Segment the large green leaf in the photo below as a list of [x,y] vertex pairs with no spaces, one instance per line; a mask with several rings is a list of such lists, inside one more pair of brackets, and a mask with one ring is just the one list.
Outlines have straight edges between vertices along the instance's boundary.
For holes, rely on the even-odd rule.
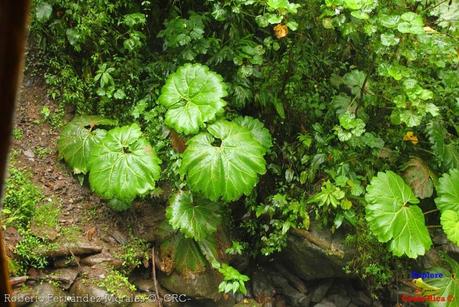
[[377,176],[372,179],[371,183],[367,187],[367,194],[364,196],[367,202],[366,211],[366,218],[372,231],[380,242],[387,242],[391,240],[390,249],[394,255],[399,256],[406,255],[411,258],[415,258],[419,255],[423,255],[430,247],[432,243],[424,220],[424,216],[421,209],[414,205],[420,203],[408,185],[403,180],[400,176],[391,171],[384,172],[379,172]]
[[89,169],[88,163],[91,151],[92,151],[94,146],[105,136],[106,131],[102,129],[97,129],[98,126],[111,126],[116,125],[116,121],[96,116],[79,116],[76,117],[64,127],[60,135],[57,145],[59,153],[59,157],[65,160],[73,170],[75,174],[81,173],[86,174]]
[[266,162],[263,156],[266,150],[260,143],[255,140],[249,130],[237,124],[225,120],[221,120],[209,126],[206,133],[201,133],[195,136],[188,141],[187,148],[183,154],[183,158],[180,171],[182,175],[186,175],[188,183],[193,191],[200,192],[210,200],[215,201],[221,197],[226,201],[232,201],[236,200],[244,194],[249,194],[257,182],[258,176],[266,173]]
[[424,199],[432,196],[433,192],[433,182],[431,178],[432,174],[427,164],[421,159],[417,157],[413,157],[405,164],[404,168],[404,172],[403,176],[407,182],[413,190],[415,195],[420,198]]
[[166,211],[167,218],[174,229],[179,230],[188,238],[192,238],[198,241],[202,240],[216,231],[220,221],[219,207],[216,204],[204,199],[194,198],[191,192],[180,191],[171,196],[169,201],[169,205]]
[[246,117],[239,116],[232,121],[250,130],[254,139],[258,142],[268,151],[272,146],[272,139],[269,130],[265,128],[264,124],[259,120],[249,116],[244,116]]
[[449,143],[445,140],[452,139],[448,134],[448,132],[444,125],[441,121],[433,121],[427,125],[427,132],[429,136],[429,140],[436,158],[444,169],[459,168],[459,147],[457,143],[451,142]]
[[89,180],[92,190],[101,196],[106,199],[117,199],[111,204],[116,204],[115,209],[125,209],[125,207],[118,206],[123,203],[130,204],[137,195],[141,195],[153,189],[156,181],[160,176],[160,161],[151,145],[142,137],[142,133],[137,123],[130,126],[126,126],[113,129],[109,131],[101,142],[95,145],[90,157],[90,171]]
[[442,212],[440,221],[444,231],[448,238],[448,239],[454,243],[459,246],[459,215],[458,211],[448,210],[446,210]]
[[186,134],[193,134],[198,132],[204,126],[206,122],[213,121],[218,114],[222,113],[226,103],[222,98],[227,96],[226,87],[221,76],[214,72],[210,71],[208,67],[200,64],[185,64],[177,69],[177,71],[169,76],[159,98],[159,102],[168,109],[165,120],[166,124],[179,132]]
[[438,196],[435,200],[437,207],[442,211],[447,210],[451,210],[459,212],[459,169],[452,169],[449,173],[445,173],[439,180],[437,191]]
[[[432,286],[436,287],[441,289],[435,293],[435,297],[441,297],[446,299],[445,301],[439,302],[430,302],[428,306],[443,307],[456,307],[459,294],[459,264],[453,259],[445,255],[443,255],[446,262],[449,266],[451,270],[447,270],[443,268],[437,267],[429,269],[429,271],[443,274],[443,278],[436,278],[426,279],[425,282]],[[429,295],[429,293],[423,293],[423,295]],[[449,298],[450,301],[446,300]]]

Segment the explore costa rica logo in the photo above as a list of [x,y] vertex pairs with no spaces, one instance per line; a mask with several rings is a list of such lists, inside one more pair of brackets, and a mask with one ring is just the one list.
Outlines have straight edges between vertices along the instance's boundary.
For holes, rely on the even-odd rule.
[[[441,289],[424,281],[424,279],[439,279],[445,277],[443,273],[433,272],[421,272],[411,271],[410,275],[411,279],[410,285],[415,288],[414,295],[402,294],[400,297],[401,301],[405,303],[413,302],[430,303],[450,303],[456,300],[455,295],[438,295]],[[454,278],[456,277],[453,275],[451,276]]]
[[425,279],[430,278],[428,279],[437,278],[443,278],[445,274],[441,273],[421,272],[421,273],[414,271],[412,271],[410,275],[412,279],[416,279],[420,278]]
[[410,295],[402,294],[401,297],[402,302],[436,302],[451,302],[455,301],[455,296],[451,295],[445,296],[427,295],[423,295],[421,290],[420,289],[416,289],[414,295]]

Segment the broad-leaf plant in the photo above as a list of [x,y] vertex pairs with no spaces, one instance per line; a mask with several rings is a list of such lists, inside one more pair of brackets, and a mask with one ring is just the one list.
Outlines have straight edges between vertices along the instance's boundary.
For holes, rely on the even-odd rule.
[[[178,269],[183,271],[190,270],[197,272],[203,270],[205,259],[224,276],[219,289],[223,292],[247,292],[244,283],[248,278],[229,265],[218,261],[214,236],[221,222],[222,202],[229,202],[237,200],[244,195],[249,195],[257,183],[260,176],[266,173],[266,162],[264,157],[272,145],[271,135],[262,122],[249,116],[236,118],[232,121],[222,118],[226,103],[223,99],[227,94],[225,85],[221,76],[203,64],[185,64],[169,75],[158,99],[159,103],[166,107],[165,124],[177,132],[186,135],[195,134],[187,142],[182,157],[180,173],[186,180],[189,190],[179,190],[170,197],[166,215],[173,231],[179,232],[169,236],[162,246],[163,251],[171,250]],[[161,162],[154,150],[142,133],[137,123],[108,130],[94,129],[99,125],[113,125],[117,123],[107,119],[91,116],[74,118],[63,130],[59,143],[59,153],[76,173],[89,173],[89,183],[93,191],[107,201],[113,210],[122,211],[128,209],[135,198],[153,190],[161,172]]]

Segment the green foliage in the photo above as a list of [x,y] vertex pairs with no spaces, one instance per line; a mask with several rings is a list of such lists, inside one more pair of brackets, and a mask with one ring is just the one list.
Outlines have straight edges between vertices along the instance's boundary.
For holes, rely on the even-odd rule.
[[38,158],[43,159],[47,157],[51,152],[51,149],[47,147],[42,146],[38,146],[34,148],[34,153]]
[[21,229],[25,229],[34,215],[37,206],[45,198],[42,192],[31,180],[31,175],[27,172],[22,171],[11,165],[8,170],[8,175],[5,186],[5,190],[2,201],[3,207],[1,213],[3,223],[7,226],[14,226]]
[[226,264],[222,264],[217,270],[223,275],[224,280],[220,283],[218,288],[220,292],[228,293],[230,292],[234,293],[239,292],[243,294],[247,294],[247,290],[245,286],[245,282],[249,280],[249,277],[241,273],[234,268]]
[[459,146],[456,138],[451,141],[447,140],[451,140],[451,136],[447,131],[442,123],[438,121],[432,121],[427,127],[427,131],[432,148],[436,158],[442,168],[447,169],[455,168],[459,168]]
[[98,282],[97,286],[101,287],[107,290],[108,293],[113,295],[119,299],[126,299],[131,297],[136,290],[136,286],[129,282],[128,277],[119,272],[115,270],[111,270],[103,279]]
[[169,76],[159,98],[159,102],[168,109],[165,119],[165,123],[177,131],[186,134],[196,134],[206,123],[215,119],[217,115],[221,114],[226,103],[223,99],[227,94],[222,77],[203,65],[197,64],[187,64],[182,66],[174,73]]
[[272,146],[272,138],[270,133],[268,129],[266,129],[263,123],[257,119],[249,116],[243,117],[241,116],[234,119],[233,118],[233,122],[243,127],[249,129],[254,139],[258,142],[268,151]]
[[380,242],[386,242],[391,241],[390,248],[394,255],[399,256],[406,255],[411,258],[415,258],[420,255],[424,255],[427,250],[431,247],[432,243],[427,229],[425,225],[424,216],[421,209],[415,205],[420,202],[415,196],[409,186],[405,183],[401,177],[390,171],[378,173],[367,187],[367,193],[364,197],[368,203],[366,207],[366,218],[372,231]]
[[14,128],[12,132],[12,135],[14,139],[19,141],[23,139],[24,135],[22,130],[19,128]]
[[[316,210],[316,218],[319,219],[319,216],[325,213],[328,215],[332,215],[332,212],[336,214],[333,220],[333,226],[332,230],[338,229],[342,224],[344,220],[346,220],[353,225],[355,222],[355,212],[352,210],[353,204],[349,199],[345,197],[346,193],[339,187],[333,184],[329,181],[327,181],[322,184],[321,191],[311,197],[306,203],[312,204],[311,203],[317,204],[318,210]],[[353,184],[351,180],[349,183]],[[346,182],[344,186],[348,183]]]
[[53,201],[51,200],[46,203],[40,205],[36,207],[32,220],[31,219],[32,224],[38,227],[47,227],[55,229],[58,227],[58,220],[60,212],[60,207]]
[[377,239],[367,228],[365,219],[358,219],[356,226],[357,231],[353,234],[348,234],[345,238],[344,244],[355,249],[355,256],[348,260],[347,264],[343,269],[348,273],[356,274],[367,286],[373,297],[379,296],[379,291],[386,288],[388,284],[392,283],[399,273],[403,277],[409,274],[407,266],[402,258],[394,257],[391,253],[387,253],[386,249],[381,246]]
[[448,239],[459,246],[459,214],[458,216],[459,209],[459,169],[453,169],[449,172],[444,174],[439,180],[437,188],[437,198],[435,198],[435,202],[438,208],[441,212],[440,221],[443,229]]
[[260,251],[263,255],[267,256],[273,253],[281,251],[287,245],[287,234],[291,228],[300,228],[309,229],[310,219],[306,204],[303,200],[292,199],[286,195],[278,193],[267,198],[264,203],[259,203],[250,198],[246,200],[246,205],[250,213],[253,217],[249,220],[244,221],[243,226],[248,232],[258,238],[259,242],[255,242],[257,248],[250,251],[253,253]]
[[109,204],[114,210],[121,211],[128,208],[135,197],[142,195],[154,189],[155,181],[159,179],[160,173],[160,160],[151,146],[143,136],[138,124],[114,128],[108,131],[101,129],[94,129],[96,125],[115,125],[115,121],[95,116],[82,116],[74,119],[62,131],[58,144],[59,153],[73,169],[76,174],[89,172],[89,181],[92,190],[105,199],[110,200]]
[[43,2],[36,7],[36,19],[39,21],[44,21],[48,20],[51,16],[52,12],[52,7],[49,3]]
[[14,252],[19,259],[21,263],[24,267],[31,267],[39,269],[43,269],[48,265],[48,261],[45,256],[43,256],[44,250],[48,249],[48,245],[46,241],[39,238],[33,235],[29,232],[21,232],[21,239],[17,245]]
[[457,211],[449,210],[444,210],[441,215],[441,224],[445,233],[446,234],[448,239],[454,243],[459,246],[459,215]]
[[253,138],[252,134],[249,130],[231,122],[220,120],[208,127],[206,133],[200,133],[189,140],[187,144],[188,146],[184,153],[181,168],[181,174],[186,175],[187,181],[193,191],[200,192],[210,200],[215,201],[221,197],[226,201],[233,201],[238,199],[244,194],[249,194],[257,183],[258,177],[266,172],[264,156],[266,149],[257,141]]
[[355,118],[355,115],[348,112],[346,112],[339,117],[340,126],[336,127],[337,135],[340,141],[344,142],[349,140],[353,137],[358,137],[362,135],[365,131],[365,123],[361,119]]
[[89,170],[89,159],[94,149],[95,145],[101,141],[105,135],[106,131],[97,127],[102,126],[111,126],[116,125],[116,121],[111,120],[95,116],[80,116],[76,117],[64,127],[60,135],[57,146],[59,152],[59,156],[65,160],[73,170],[74,174],[86,174]]
[[134,269],[138,267],[143,263],[149,259],[150,251],[149,244],[146,242],[138,238],[132,238],[127,244],[123,245],[122,251],[119,255],[119,257],[122,261],[123,268],[129,272]]
[[216,231],[221,219],[218,205],[205,199],[195,197],[189,192],[179,191],[169,199],[169,205],[167,209],[166,214],[170,224],[174,229],[179,230],[187,237],[195,239],[197,241],[204,239]]
[[145,194],[153,189],[156,181],[160,175],[160,161],[152,147],[142,135],[140,128],[137,124],[132,124],[131,126],[127,126],[115,128],[109,131],[100,143],[95,145],[92,151],[89,163],[90,167],[89,181],[92,189],[94,191],[105,199],[116,200],[110,204],[114,210],[124,210],[133,200],[136,196]]
[[449,173],[445,173],[439,180],[437,191],[438,195],[435,199],[436,206],[442,211],[447,210],[459,211],[459,169],[452,169]]
[[[233,212],[222,210],[223,222],[242,216],[242,221],[231,226],[242,244],[251,246],[250,253],[267,255],[282,249],[292,227],[307,227],[310,216],[335,230],[365,233],[378,229],[377,241],[390,242],[394,253],[415,257],[430,246],[420,207],[429,207],[435,194],[439,208],[451,206],[439,200],[449,196],[434,176],[458,168],[459,98],[457,1],[377,1],[373,0],[271,1],[236,0],[232,1],[88,1],[38,0],[34,2],[31,38],[33,48],[43,60],[37,66],[45,75],[50,97],[64,105],[73,105],[77,114],[94,114],[115,118],[123,125],[136,122],[164,165],[160,179],[175,191],[192,190],[193,199],[206,198],[220,202],[239,200]],[[378,290],[391,279],[388,263],[394,259],[361,253],[364,259],[352,269]],[[192,250],[191,267],[202,268],[209,253],[203,246],[211,240],[203,234],[199,242],[191,239],[182,245]],[[377,172],[390,169],[402,171],[407,184],[388,175],[398,186],[384,182]],[[200,228],[181,225],[182,220],[174,219],[175,229],[188,231]],[[235,147],[221,146],[235,131]],[[379,251],[383,250],[375,239],[368,246]],[[363,198],[366,185],[372,192],[365,203]],[[218,131],[231,130],[221,138],[213,134]],[[357,225],[366,216],[370,224]],[[202,74],[183,76],[185,72]],[[233,291],[233,279],[228,286]]]
[[241,255],[243,252],[247,247],[246,245],[238,241],[232,241],[232,243],[231,247],[227,248],[224,252],[230,255]]

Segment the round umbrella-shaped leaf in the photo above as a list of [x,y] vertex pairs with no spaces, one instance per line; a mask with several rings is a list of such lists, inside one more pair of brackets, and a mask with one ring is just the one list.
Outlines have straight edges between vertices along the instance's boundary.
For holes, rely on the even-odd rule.
[[431,247],[432,243],[425,223],[424,216],[421,209],[415,205],[420,202],[415,196],[410,188],[403,180],[400,176],[391,171],[377,173],[379,174],[371,180],[370,184],[367,188],[367,193],[365,197],[367,202],[366,211],[366,218],[369,224],[370,229],[381,243],[390,241],[390,249],[394,255],[399,256],[406,255],[411,258],[415,258],[419,255],[424,255],[426,251]]
[[221,120],[209,126],[206,133],[201,133],[195,136],[188,141],[187,148],[183,154],[182,164],[180,171],[182,175],[186,175],[188,184],[194,192],[200,192],[210,200],[215,201],[221,197],[226,201],[233,201],[238,199],[244,194],[249,194],[257,182],[259,175],[266,173],[266,162],[263,156],[266,151],[264,147],[257,141],[253,137],[251,132],[247,129],[237,124],[223,120]]
[[459,212],[459,169],[453,169],[448,173],[444,174],[439,180],[437,192],[438,196],[435,200],[437,207],[442,211],[447,210],[451,210]]
[[174,229],[179,230],[187,237],[200,241],[216,231],[220,221],[219,207],[207,200],[197,198],[194,199],[192,194],[189,192],[179,191],[170,198],[168,207],[166,213],[169,222]]
[[261,121],[252,117],[248,116],[243,117],[241,116],[234,119],[233,121],[243,127],[247,128],[251,132],[254,139],[258,142],[268,151],[272,146],[272,140],[271,135],[268,129],[264,125]]
[[111,126],[116,125],[116,121],[96,116],[77,116],[62,129],[57,145],[59,153],[59,157],[64,159],[67,164],[72,168],[75,174],[86,174],[89,169],[88,162],[94,146],[99,143],[101,139],[105,136],[106,132],[105,130],[96,128],[102,126]]
[[130,126],[126,126],[113,129],[108,132],[102,141],[95,146],[91,154],[90,163],[90,171],[89,180],[92,190],[105,199],[115,199],[114,203],[117,204],[113,209],[126,209],[126,206],[118,205],[121,203],[127,204],[131,203],[136,196],[144,194],[154,188],[155,182],[160,176],[160,161],[152,147],[142,135],[140,128],[136,123]]
[[163,88],[158,101],[167,108],[165,119],[166,124],[179,132],[186,134],[196,134],[206,123],[214,120],[218,114],[221,114],[226,103],[222,98],[227,96],[226,87],[221,76],[213,71],[210,71],[208,67],[200,64],[185,64],[177,69],[177,71],[169,76]]
[[441,217],[441,225],[449,240],[459,246],[459,215],[457,211],[450,210],[446,210],[442,212]]

